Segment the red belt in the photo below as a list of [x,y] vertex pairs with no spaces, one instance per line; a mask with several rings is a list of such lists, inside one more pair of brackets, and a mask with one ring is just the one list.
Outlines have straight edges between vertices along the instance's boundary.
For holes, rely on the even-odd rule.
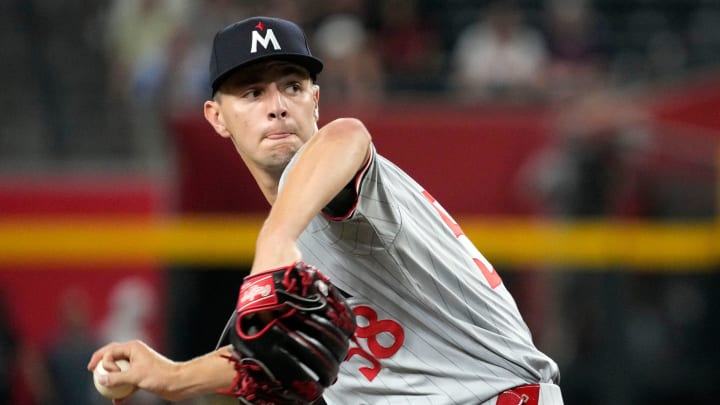
[[498,395],[496,405],[538,405],[539,400],[540,388],[540,384],[526,384],[504,391]]

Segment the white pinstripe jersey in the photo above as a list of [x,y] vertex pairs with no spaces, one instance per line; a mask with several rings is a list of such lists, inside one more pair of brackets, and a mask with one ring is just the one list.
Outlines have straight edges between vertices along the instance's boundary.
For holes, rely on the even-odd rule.
[[407,174],[377,153],[373,147],[371,159],[354,184],[359,197],[352,211],[344,218],[317,215],[298,240],[305,261],[320,268],[335,285],[351,296],[349,301],[358,319],[357,339],[359,346],[352,347],[349,359],[342,366],[337,382],[325,392],[325,399],[330,405],[391,404],[434,405],[453,404],[478,404],[509,388],[527,383],[555,381],[560,377],[557,364],[537,349],[513,299],[492,267],[462,233],[461,229],[433,198]]

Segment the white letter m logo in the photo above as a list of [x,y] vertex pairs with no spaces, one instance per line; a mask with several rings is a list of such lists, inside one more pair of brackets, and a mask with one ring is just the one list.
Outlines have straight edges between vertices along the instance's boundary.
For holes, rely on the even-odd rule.
[[264,38],[263,38],[258,31],[252,31],[252,38],[251,53],[256,53],[258,42],[263,46],[266,50],[271,42],[273,47],[276,51],[281,49],[281,48],[274,34],[272,29],[268,29]]

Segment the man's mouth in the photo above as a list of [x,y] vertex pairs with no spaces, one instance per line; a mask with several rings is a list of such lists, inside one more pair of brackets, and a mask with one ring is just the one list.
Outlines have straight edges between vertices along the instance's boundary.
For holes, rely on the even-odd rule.
[[292,135],[294,134],[290,132],[274,132],[272,133],[271,133],[266,136],[268,139],[275,140],[283,139]]

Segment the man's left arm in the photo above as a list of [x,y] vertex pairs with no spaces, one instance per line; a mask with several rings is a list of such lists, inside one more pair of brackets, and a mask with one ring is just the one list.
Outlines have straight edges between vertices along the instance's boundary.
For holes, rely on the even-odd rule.
[[314,217],[351,181],[364,166],[369,158],[371,149],[371,136],[360,120],[343,118],[331,122],[319,130],[305,145],[287,174],[284,183],[258,236],[254,260],[251,274],[287,265],[301,259],[296,240]]
[[234,321],[229,336],[235,353],[233,357],[236,368],[236,382],[224,393],[244,399],[246,403],[314,403],[337,378],[340,365],[346,358],[356,326],[355,316],[344,297],[321,271],[303,262],[296,241],[313,218],[361,171],[370,155],[371,150],[369,134],[361,122],[353,119],[342,119],[331,122],[321,129],[304,145],[285,174],[284,183],[258,236],[253,267],[249,276],[245,277],[240,290]]

